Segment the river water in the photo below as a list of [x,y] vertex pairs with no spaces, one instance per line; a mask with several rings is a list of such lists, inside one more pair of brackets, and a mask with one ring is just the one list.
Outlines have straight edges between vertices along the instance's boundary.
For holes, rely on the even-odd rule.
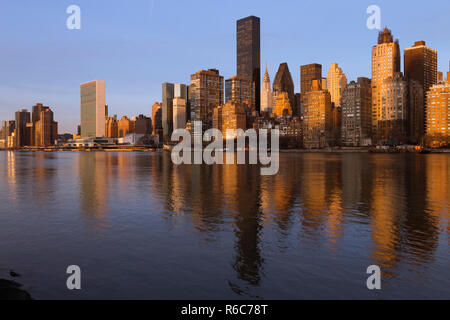
[[[17,279],[35,299],[331,299],[358,299],[427,298],[450,299],[450,209],[450,155],[281,153],[279,174],[272,176],[261,176],[257,165],[174,166],[167,152],[143,153],[73,152],[46,153],[0,152],[0,278],[9,279],[9,269],[22,275]],[[382,289],[374,291],[366,289],[367,267],[378,264],[382,271]],[[68,265],[79,265],[82,271],[82,289],[78,291],[67,290]]]

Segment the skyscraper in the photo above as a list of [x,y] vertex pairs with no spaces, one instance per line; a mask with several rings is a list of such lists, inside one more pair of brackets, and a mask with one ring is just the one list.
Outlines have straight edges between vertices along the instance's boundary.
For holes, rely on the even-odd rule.
[[409,104],[409,85],[407,79],[399,72],[392,77],[385,78],[383,81],[377,83],[377,91],[379,95],[380,102],[377,106],[377,113],[376,142],[383,144],[397,144],[407,142],[409,133],[409,125],[408,121],[410,105]]
[[253,16],[248,17],[237,21],[237,75],[253,81],[255,86],[255,101],[256,111],[260,110],[261,81],[260,58],[260,18]]
[[163,135],[164,141],[170,140],[174,127],[173,121],[174,117],[174,107],[173,102],[174,98],[180,98],[185,100],[185,106],[188,110],[189,106],[188,86],[184,84],[163,83],[162,88],[162,119]]
[[186,100],[182,98],[177,97],[173,99],[173,130],[180,129],[184,129],[186,125]]
[[432,140],[430,144],[434,147],[437,147],[449,145],[450,141],[450,71],[447,75],[447,80],[432,86],[427,94],[426,123],[426,132],[428,137]]
[[173,110],[174,88],[174,83],[162,83],[162,119],[163,137],[163,141],[167,141],[170,140],[170,136],[173,130]]
[[405,48],[404,55],[404,69],[405,75],[408,79],[412,79],[418,81],[422,85],[425,92],[429,90],[431,86],[438,82],[438,72],[437,68],[438,56],[437,51],[426,46],[426,41],[417,41],[411,48]]
[[326,83],[327,85],[322,89],[327,89],[331,95],[331,100],[334,104],[336,108],[341,106],[341,96],[347,85],[347,79],[344,73],[337,63],[332,63],[327,77]]
[[[312,81],[315,80],[322,80],[322,65],[318,64],[310,64],[308,65],[304,65],[300,67],[301,79],[301,94],[304,94],[310,91],[311,91]],[[323,85],[321,89],[326,89]]]
[[311,90],[302,95],[303,139],[304,148],[323,148],[331,145],[333,139],[332,135],[333,131],[333,120],[331,96],[328,90],[323,90],[321,86],[322,79],[320,78],[312,81]]
[[46,107],[39,103],[32,107],[32,122],[31,145],[39,147],[44,147],[54,145],[57,138],[57,132],[58,124],[54,120],[53,113],[49,107]]
[[105,81],[94,80],[80,85],[81,101],[81,137],[105,137],[105,131],[106,109],[105,100]]
[[16,112],[15,115],[15,147],[18,148],[31,145],[31,130],[27,127],[27,123],[29,123],[31,118],[29,113],[26,109],[22,109],[22,110]]
[[231,100],[236,102],[240,104],[246,104],[251,107],[255,107],[255,88],[254,83],[251,79],[244,78],[237,76],[235,76],[225,81],[225,103]]
[[191,75],[191,83],[189,87],[189,94],[191,105],[191,121],[202,121],[205,128],[211,128],[212,122],[213,109],[218,106],[223,104],[223,96],[224,80],[223,76],[220,76],[219,71],[215,69],[211,69],[207,70],[203,70]]
[[372,118],[373,134],[377,133],[376,132],[379,120],[386,118],[382,113],[381,87],[385,79],[389,78],[393,79],[400,70],[400,49],[398,40],[394,41],[391,31],[386,27],[383,31],[379,33],[377,45],[373,46],[372,51]]
[[161,139],[163,134],[162,123],[162,103],[155,102],[152,107],[153,134],[155,135],[159,135],[160,140]]
[[[280,65],[273,83],[273,92],[275,97],[277,97],[283,92],[287,93],[292,110],[294,115],[298,115],[294,90],[294,85],[290,71],[287,63],[281,63]],[[275,106],[276,104],[275,100],[274,102]]]
[[273,98],[270,79],[268,72],[267,67],[266,68],[263,80],[263,84],[261,94],[261,112],[266,112],[270,113],[272,112],[273,104]]
[[357,82],[352,81],[343,92],[341,100],[342,104],[342,143],[347,146],[366,146],[371,144],[371,137],[372,119],[371,115],[372,109],[372,95],[371,80],[367,78],[358,78]]

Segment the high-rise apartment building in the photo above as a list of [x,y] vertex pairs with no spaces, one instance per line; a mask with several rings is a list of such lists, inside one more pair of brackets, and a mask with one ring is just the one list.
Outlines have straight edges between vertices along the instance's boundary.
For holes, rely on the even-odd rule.
[[162,122],[162,103],[155,102],[152,107],[153,134],[155,135],[159,135],[160,139],[161,139],[163,135]]
[[[281,93],[285,92],[288,96],[289,101],[294,115],[298,114],[296,103],[294,88],[294,85],[290,71],[287,63],[281,63],[278,70],[273,83],[273,97],[278,98]],[[272,103],[275,105],[277,104],[276,100]]]
[[163,141],[167,141],[170,140],[170,136],[173,130],[173,100],[175,96],[174,93],[174,83],[162,83],[162,115]]
[[80,85],[81,101],[81,137],[105,137],[105,122],[107,115],[105,100],[105,81],[94,80]]
[[[301,81],[300,85],[301,87],[301,94],[304,94],[310,91],[311,91],[312,85],[313,80],[322,80],[322,65],[318,64],[310,64],[308,65],[304,65],[300,67]],[[326,88],[322,86],[323,89],[327,89]]]
[[186,100],[181,98],[177,97],[173,99],[173,130],[181,129],[185,129],[186,123],[187,121],[186,116],[187,112],[186,107]]
[[255,86],[253,81],[239,76],[235,76],[225,81],[225,103],[231,100],[236,102],[240,104],[245,104],[251,107],[255,107]]
[[54,117],[53,113],[49,107],[44,106],[40,103],[39,103],[32,107],[32,124],[28,125],[30,126],[32,131],[31,134],[31,145],[38,147],[45,147],[54,145],[56,140],[58,139],[58,124],[54,121]]
[[450,71],[447,75],[447,80],[434,85],[430,89],[427,94],[426,121],[426,133],[428,137],[432,139],[431,143],[433,147],[445,146],[449,145],[450,135]]
[[235,130],[239,129],[246,130],[246,117],[245,108],[243,105],[232,100],[231,100],[223,105],[214,108],[213,117],[213,128],[217,129],[221,131],[224,139],[232,139],[236,138],[236,134],[228,135],[227,130]]
[[205,128],[211,128],[212,122],[212,117],[214,108],[223,104],[224,78],[220,75],[218,70],[214,69],[207,70],[203,70],[191,75],[191,82],[189,88],[189,94],[191,105],[191,121],[202,121]]
[[332,63],[326,80],[326,87],[321,86],[324,90],[326,89],[330,92],[331,96],[331,100],[335,107],[341,107],[341,96],[347,85],[347,80],[346,76],[342,70],[337,63]]
[[342,136],[341,140],[344,146],[366,146],[371,145],[372,111],[372,93],[371,80],[367,78],[358,78],[357,82],[353,81],[348,84],[347,88],[343,91],[341,100],[342,114]]
[[244,78],[252,80],[254,82],[255,90],[255,102],[256,110],[260,111],[261,80],[260,53],[260,18],[253,16],[251,16],[237,21],[237,75]]
[[303,128],[303,144],[305,148],[323,148],[331,145],[333,140],[332,134],[333,132],[333,120],[331,96],[328,90],[323,90],[321,85],[322,80],[321,78],[312,81],[311,90],[302,95],[302,106]]
[[263,112],[271,113],[272,112],[273,104],[273,97],[271,87],[270,76],[269,76],[267,68],[266,67],[265,73],[263,79],[263,84],[261,94],[261,107],[260,111]]
[[31,119],[30,113],[25,109],[15,112],[15,147],[20,148],[26,146],[31,146],[31,128],[27,126]]
[[190,108],[189,93],[189,87],[185,84],[181,84],[163,83],[162,88],[162,115],[163,137],[164,141],[169,141],[171,137],[174,127],[173,121],[174,117],[174,107],[173,103],[174,98],[180,98],[185,100],[186,104],[185,106],[186,110],[185,112],[188,113]]
[[376,143],[383,144],[396,144],[408,142],[409,130],[409,89],[409,84],[406,78],[399,72],[392,77],[389,77],[380,82],[377,83],[377,92],[379,95],[380,102],[377,106],[377,112]]
[[400,49],[398,40],[394,41],[391,31],[387,27],[381,32],[379,33],[377,45],[373,46],[372,51],[372,118],[373,134],[375,134],[378,127],[378,121],[386,118],[386,115],[383,115],[382,98],[382,86],[385,79],[389,78],[393,79],[398,72],[400,72]]
[[404,50],[404,71],[406,78],[418,81],[422,85],[425,92],[427,92],[431,86],[438,82],[438,72],[437,67],[438,59],[438,55],[437,51],[426,46],[426,41],[417,41],[413,46]]

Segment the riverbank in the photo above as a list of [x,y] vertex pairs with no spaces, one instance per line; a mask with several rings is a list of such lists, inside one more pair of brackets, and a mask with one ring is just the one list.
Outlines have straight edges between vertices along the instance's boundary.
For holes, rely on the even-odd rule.
[[[342,148],[340,149],[284,149],[280,150],[280,153],[386,153],[390,154],[401,153],[415,153],[450,154],[450,149],[433,149],[415,150],[387,148],[388,149],[382,148]],[[32,152],[154,152],[171,151],[168,149],[141,147],[136,147],[132,146],[128,147],[124,146],[122,147],[87,147],[73,148],[75,147],[67,148],[33,148],[11,149],[0,149],[0,151]]]

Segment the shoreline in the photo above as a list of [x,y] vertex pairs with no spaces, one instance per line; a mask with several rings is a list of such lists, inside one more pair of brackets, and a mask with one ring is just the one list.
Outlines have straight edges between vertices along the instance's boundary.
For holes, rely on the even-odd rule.
[[[346,148],[344,149],[281,149],[279,153],[335,153],[339,154],[346,153],[363,153],[396,154],[412,153],[413,154],[450,154],[450,149],[428,149],[424,152],[412,150],[400,149],[402,150],[388,149],[360,148]],[[25,152],[158,152],[171,151],[161,148],[135,147],[105,148],[97,147],[89,148],[34,148],[12,149],[0,149],[0,151]]]

